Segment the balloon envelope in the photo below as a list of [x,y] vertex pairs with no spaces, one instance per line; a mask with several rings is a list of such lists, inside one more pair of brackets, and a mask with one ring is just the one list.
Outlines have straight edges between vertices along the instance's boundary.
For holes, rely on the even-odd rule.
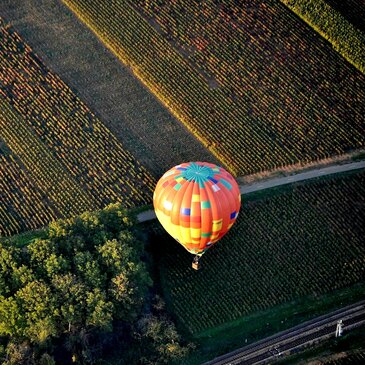
[[187,249],[192,254],[201,255],[224,235],[228,232],[238,216],[241,199],[239,188],[235,180],[226,170],[216,165],[204,162],[190,162],[178,165],[166,172],[157,183],[154,193],[153,202],[157,218],[168,233]]

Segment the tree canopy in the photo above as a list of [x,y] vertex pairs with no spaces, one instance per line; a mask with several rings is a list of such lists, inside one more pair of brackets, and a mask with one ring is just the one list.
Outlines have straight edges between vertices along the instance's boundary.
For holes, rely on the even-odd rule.
[[[51,223],[45,239],[37,238],[24,247],[18,247],[5,240],[0,242],[0,345],[3,344],[3,364],[22,363],[52,363],[54,355],[58,363],[74,361],[80,363],[93,363],[110,347],[117,342],[121,347],[136,340],[145,341],[147,330],[155,320],[145,309],[148,290],[152,285],[144,254],[144,244],[135,228],[135,222],[132,216],[117,203],[97,212],[86,212],[80,216]],[[137,363],[149,357],[148,353],[141,353]],[[149,351],[158,352],[158,346],[146,347]],[[164,319],[165,327],[175,327]],[[169,331],[174,334],[176,340],[177,333]],[[144,362],[154,363],[149,360]],[[133,337],[133,333],[139,334]]]

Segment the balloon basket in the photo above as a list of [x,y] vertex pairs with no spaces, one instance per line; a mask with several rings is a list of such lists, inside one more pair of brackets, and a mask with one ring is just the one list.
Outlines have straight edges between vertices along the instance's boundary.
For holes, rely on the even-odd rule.
[[199,258],[199,256],[195,256],[192,263],[192,267],[193,269],[198,271],[199,270],[201,269],[201,265],[199,261],[200,256]]

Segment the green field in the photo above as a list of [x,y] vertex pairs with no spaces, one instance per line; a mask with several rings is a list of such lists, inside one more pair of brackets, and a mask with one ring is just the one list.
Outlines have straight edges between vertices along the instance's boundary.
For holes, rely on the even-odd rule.
[[158,262],[164,293],[169,300],[170,308],[184,328],[196,336],[210,329],[248,315],[309,296],[320,299],[321,295],[350,286],[363,280],[365,275],[364,266],[365,253],[363,244],[364,230],[364,172],[322,181],[314,181],[288,188],[275,190],[271,196],[249,195],[243,197],[244,205],[237,222],[231,233],[205,255],[202,261],[203,269],[198,273],[191,270],[191,256],[165,234],[157,223],[154,241],[155,248],[158,252]]
[[310,161],[342,153],[364,146],[363,125],[364,104],[360,101],[364,98],[365,82],[364,75],[347,63],[332,47],[281,3],[273,1],[264,4],[257,2],[244,3],[241,8],[232,2],[218,7],[209,1],[202,6],[194,6],[189,3],[169,2],[131,2],[120,0],[106,6],[103,2],[85,0],[81,1],[64,0],[81,20],[85,22],[115,55],[131,66],[134,72],[188,129],[193,133],[234,173],[239,175],[277,167],[301,161]]

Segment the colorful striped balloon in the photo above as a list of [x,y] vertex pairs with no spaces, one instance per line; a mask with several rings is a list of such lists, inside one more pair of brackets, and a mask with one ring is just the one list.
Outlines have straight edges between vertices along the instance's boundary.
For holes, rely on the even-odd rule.
[[154,208],[158,219],[167,232],[191,253],[200,256],[210,247],[227,233],[235,221],[239,213],[241,198],[239,188],[235,180],[226,170],[216,165],[204,162],[190,162],[178,165],[166,172],[157,183],[153,198]]

